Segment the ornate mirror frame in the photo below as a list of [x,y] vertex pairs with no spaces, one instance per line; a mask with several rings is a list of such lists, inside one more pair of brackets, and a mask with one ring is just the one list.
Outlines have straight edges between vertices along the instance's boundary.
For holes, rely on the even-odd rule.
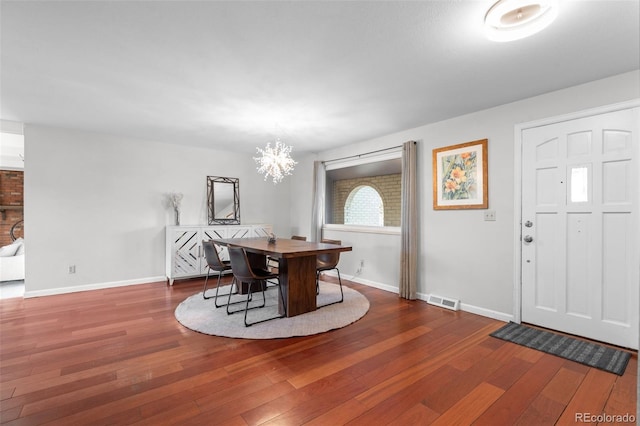
[[239,178],[234,178],[211,176],[207,176],[207,197],[208,225],[219,224],[240,224],[240,209],[239,186]]

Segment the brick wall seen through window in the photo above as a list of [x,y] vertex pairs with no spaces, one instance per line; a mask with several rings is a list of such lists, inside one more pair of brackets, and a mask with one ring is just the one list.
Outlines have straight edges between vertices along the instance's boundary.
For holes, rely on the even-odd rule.
[[373,188],[379,195],[382,201],[384,222],[383,226],[391,226],[396,227],[400,226],[401,212],[401,173],[386,175],[337,180],[333,181],[331,198],[332,206],[330,210],[332,216],[327,223],[340,224],[345,224],[345,206],[350,195],[357,187],[366,186]]

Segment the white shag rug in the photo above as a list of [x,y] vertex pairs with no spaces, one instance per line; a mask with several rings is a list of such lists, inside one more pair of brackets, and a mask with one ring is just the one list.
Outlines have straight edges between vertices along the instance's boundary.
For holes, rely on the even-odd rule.
[[[279,318],[245,327],[243,311],[228,316],[225,305],[216,309],[213,298],[205,300],[200,292],[189,297],[179,304],[175,311],[175,317],[182,325],[192,330],[206,334],[227,337],[251,339],[265,339],[284,338],[317,334],[344,327],[362,318],[367,312],[370,306],[367,298],[357,291],[343,285],[344,302],[319,308],[315,311],[289,318]],[[277,287],[269,287],[266,292],[266,307],[248,310],[248,322],[277,315],[279,293]],[[317,302],[318,306],[340,299],[339,285],[321,282]],[[226,303],[230,286],[220,287],[219,294],[224,294],[222,298],[218,297],[218,304]],[[253,293],[253,299],[249,306],[262,304],[262,293]],[[231,301],[246,301],[246,295],[233,295]],[[244,309],[244,302],[231,306],[232,310]],[[207,289],[207,296],[214,296],[215,290]]]

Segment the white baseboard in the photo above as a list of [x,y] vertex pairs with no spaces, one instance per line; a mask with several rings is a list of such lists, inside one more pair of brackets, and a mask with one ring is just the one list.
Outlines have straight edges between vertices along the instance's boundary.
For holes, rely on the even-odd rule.
[[[482,316],[505,322],[514,321],[514,315],[500,312],[485,308],[463,303],[460,303],[460,310]],[[400,290],[396,287],[386,284],[368,280],[354,276],[354,277],[343,275],[345,279],[365,285],[398,294]],[[429,294],[421,293],[417,293],[416,299],[427,302]],[[324,272],[331,276],[337,277],[337,275],[334,271]]]
[[505,322],[509,322],[515,320],[513,315],[484,308],[472,305],[461,303],[460,306],[461,310],[471,313],[501,321]]
[[[505,322],[513,321],[513,315],[504,313],[481,307],[460,302],[460,310],[463,311],[490,318]],[[427,301],[429,297],[429,294],[419,293],[417,296],[419,300]]]
[[[393,286],[382,283],[361,278],[356,275],[351,276],[343,274],[341,275],[344,279],[379,289],[397,294],[399,293],[398,288]],[[337,273],[333,271],[325,271],[322,273],[336,278],[337,278]]]
[[[166,281],[166,276],[159,276],[130,280],[90,284],[81,286],[65,287],[51,289],[31,291],[25,291],[24,298],[28,298],[70,293],[84,291],[119,287],[132,285],[145,284],[161,281]],[[514,321],[514,315],[492,310],[464,303],[460,303],[460,309],[463,311],[494,319],[505,322]],[[399,289],[394,286],[354,276],[343,275],[345,279],[375,288],[390,292],[395,294],[399,294]],[[418,293],[416,296],[418,300],[427,301],[430,294]],[[324,274],[337,278],[337,274],[333,271],[328,271]]]
[[157,277],[151,277],[129,280],[99,283],[78,286],[68,287],[64,287],[42,290],[26,291],[25,288],[24,298],[28,298],[46,296],[93,290],[119,287],[132,285],[145,284],[161,281],[166,282],[166,276],[161,276]]

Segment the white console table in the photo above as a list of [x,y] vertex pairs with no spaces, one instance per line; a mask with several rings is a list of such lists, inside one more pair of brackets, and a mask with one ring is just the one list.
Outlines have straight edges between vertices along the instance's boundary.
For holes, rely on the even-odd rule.
[[[197,277],[207,275],[207,265],[202,246],[202,240],[233,238],[267,237],[272,231],[272,226],[265,224],[257,224],[253,225],[206,225],[166,226],[166,251],[165,270],[168,283],[172,286],[176,279]],[[223,261],[229,259],[225,247],[220,254]]]

